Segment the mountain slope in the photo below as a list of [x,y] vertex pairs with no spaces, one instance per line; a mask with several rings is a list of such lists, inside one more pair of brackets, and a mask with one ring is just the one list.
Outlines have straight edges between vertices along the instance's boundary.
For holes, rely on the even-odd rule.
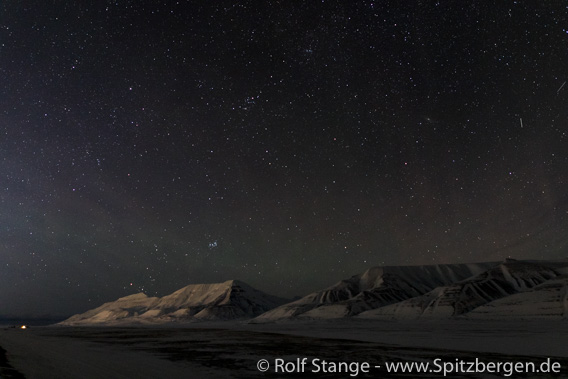
[[255,319],[255,322],[264,322],[290,318],[336,318],[356,315],[364,311],[384,306],[422,295],[440,286],[448,285],[475,275],[479,274],[495,265],[495,263],[477,263],[473,264],[457,264],[414,266],[397,266],[375,267],[368,270],[363,273],[342,281],[324,290],[310,294],[296,301],[281,306],[263,314]]
[[520,319],[568,319],[568,278],[563,278],[552,280],[537,286],[533,290],[516,294],[500,299],[494,301],[479,307],[471,311],[464,316],[470,319],[497,319],[501,320]]
[[83,313],[72,316],[68,319],[61,322],[60,324],[73,325],[82,323],[88,320],[87,323],[94,324],[102,324],[111,321],[131,317],[135,317],[144,312],[150,307],[157,302],[158,298],[154,297],[149,297],[143,293],[140,293],[120,298],[113,302],[109,302],[102,305],[101,306]]
[[142,293],[121,298],[116,301],[107,303],[95,309],[73,316],[59,324],[63,325],[95,325],[99,324],[160,323],[175,321],[215,320],[241,319],[254,317],[286,302],[286,300],[259,291],[240,281],[232,280],[222,283],[189,285],[161,298],[148,297]]
[[[533,313],[543,311],[543,304],[539,305],[542,294],[550,295],[548,302],[558,303],[553,307],[562,308],[561,302],[558,297],[560,292],[564,291],[567,262],[556,262],[518,261],[509,259],[474,277],[445,286],[439,287],[425,294],[394,304],[361,313],[359,318],[391,318],[402,319],[464,317],[468,316],[479,317],[491,315],[496,318],[504,317],[503,311],[511,313],[511,309],[531,308]],[[550,296],[558,298],[553,300]]]

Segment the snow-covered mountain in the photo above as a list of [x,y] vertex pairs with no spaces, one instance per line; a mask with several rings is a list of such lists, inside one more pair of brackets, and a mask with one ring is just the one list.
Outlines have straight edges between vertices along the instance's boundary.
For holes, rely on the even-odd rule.
[[267,322],[289,319],[324,319],[348,317],[352,316],[369,319],[478,318],[485,319],[536,318],[568,318],[568,260],[558,261],[520,261],[508,259],[503,262],[414,266],[374,267],[361,274],[342,281],[324,290],[310,294],[298,300],[273,309],[255,318],[252,322]]
[[332,286],[289,303],[284,299],[266,294],[238,281],[229,281],[222,283],[189,285],[161,298],[149,297],[142,293],[124,297],[63,321],[62,325],[89,325],[150,324],[180,321],[252,319],[252,322],[268,322],[291,319],[328,319],[350,317],[369,319],[434,319],[455,318],[482,319],[543,318],[568,319],[568,260],[556,261],[520,261],[508,259],[503,262],[409,266],[373,267],[363,273],[341,281]]
[[393,318],[397,319],[438,318],[471,318],[498,319],[548,317],[562,318],[568,316],[567,290],[568,278],[568,261],[551,262],[541,261],[518,261],[509,259],[504,262],[496,265],[488,270],[472,277],[446,286],[441,286],[423,295],[400,302],[361,313],[358,318]]
[[310,294],[296,301],[283,305],[265,313],[255,319],[256,323],[291,318],[338,318],[356,315],[365,311],[396,303],[422,295],[438,287],[449,285],[481,273],[492,267],[497,263],[475,263],[473,264],[452,264],[413,266],[397,266],[373,267],[363,273],[342,281],[324,290]]
[[568,278],[564,278],[548,281],[535,287],[530,291],[518,293],[501,299],[496,300],[476,308],[464,315],[469,319],[497,319],[501,320],[520,319],[568,319]]
[[132,317],[136,317],[151,307],[159,299],[155,297],[149,297],[143,293],[139,293],[120,298],[113,302],[106,303],[99,307],[81,314],[74,315],[68,319],[61,322],[60,324],[68,325],[83,324],[102,324],[116,320]]
[[149,297],[142,293],[132,295],[121,298],[113,302],[105,303],[99,307],[81,314],[75,315],[59,324],[63,325],[92,325],[127,324],[148,324],[178,321],[211,320],[228,320],[252,318],[288,301],[259,291],[240,281],[232,280],[222,283],[189,285],[161,298]]

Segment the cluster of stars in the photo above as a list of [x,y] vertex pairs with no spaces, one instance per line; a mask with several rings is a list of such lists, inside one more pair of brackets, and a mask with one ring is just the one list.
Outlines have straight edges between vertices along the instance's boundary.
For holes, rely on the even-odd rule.
[[[77,312],[89,301],[110,300],[137,290],[160,296],[186,284],[241,279],[276,295],[293,296],[323,287],[374,265],[494,260],[504,257],[555,258],[565,256],[568,199],[563,195],[568,169],[566,87],[566,8],[557,4],[528,5],[520,2],[492,4],[426,3],[329,2],[204,4],[118,0],[101,4],[45,4],[32,9],[17,3],[0,5],[0,63],[2,103],[0,107],[0,288],[19,288],[37,296],[72,299],[47,312]],[[6,312],[35,311],[31,303],[7,308]],[[10,291],[0,294],[1,304],[16,304]]]

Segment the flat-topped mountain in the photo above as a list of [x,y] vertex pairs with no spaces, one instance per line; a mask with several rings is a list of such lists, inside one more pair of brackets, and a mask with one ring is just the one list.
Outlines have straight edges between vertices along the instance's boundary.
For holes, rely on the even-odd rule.
[[351,317],[374,319],[473,318],[533,318],[537,317],[568,318],[568,261],[520,261],[508,259],[503,262],[490,262],[486,263],[375,267],[320,291],[312,293],[296,301],[279,306],[255,318],[253,322],[269,322],[290,319],[326,319]]
[[360,318],[394,318],[398,319],[435,318],[482,318],[499,319],[522,318],[568,318],[568,261],[520,261],[509,259],[473,277],[445,286],[439,287],[423,295],[394,304],[361,313]]
[[336,284],[321,291],[315,292],[295,301],[276,308],[258,317],[255,321],[270,321],[289,318],[338,318],[356,315],[362,312],[402,301],[422,295],[440,286],[448,285],[480,273],[492,267],[496,263],[478,263],[474,264],[453,264],[414,266],[396,266],[374,267],[363,273],[341,281]]
[[259,291],[242,282],[233,280],[222,283],[189,285],[161,298],[149,297],[142,293],[123,297],[81,314],[75,315],[59,324],[65,325],[104,325],[155,324],[171,322],[188,322],[202,320],[221,320],[252,319],[253,323],[300,319],[329,319],[351,317],[366,319],[437,319],[458,318],[481,319],[528,319],[541,318],[568,319],[568,260],[542,261],[508,259],[502,262],[488,262],[480,263],[373,267],[362,273],[341,281],[332,286],[291,302]]

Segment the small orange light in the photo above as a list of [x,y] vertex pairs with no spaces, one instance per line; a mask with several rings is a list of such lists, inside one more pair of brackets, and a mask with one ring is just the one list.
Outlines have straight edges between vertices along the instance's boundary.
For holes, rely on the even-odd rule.
[[28,328],[27,327],[26,325],[23,325],[19,328],[24,329]]

